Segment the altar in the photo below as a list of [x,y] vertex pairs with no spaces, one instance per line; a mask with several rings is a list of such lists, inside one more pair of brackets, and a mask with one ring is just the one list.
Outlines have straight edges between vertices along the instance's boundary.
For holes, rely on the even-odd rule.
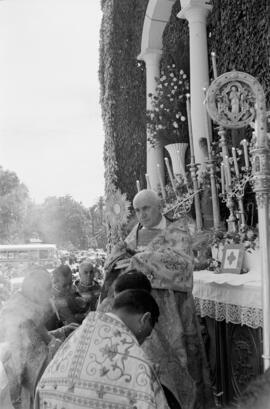
[[197,315],[199,316],[202,327],[202,331],[211,372],[211,378],[219,404],[226,404],[239,395],[248,383],[259,374],[263,372],[262,351],[262,333],[263,321],[261,287],[261,276],[259,271],[251,271],[245,274],[216,274],[210,270],[194,271],[194,281],[193,292]]

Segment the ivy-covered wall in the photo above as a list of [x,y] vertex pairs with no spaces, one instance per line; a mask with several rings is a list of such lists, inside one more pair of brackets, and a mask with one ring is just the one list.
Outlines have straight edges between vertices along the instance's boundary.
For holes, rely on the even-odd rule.
[[140,52],[142,29],[148,0],[104,0],[101,2],[103,13],[100,41],[100,68],[101,102],[105,136],[104,158],[105,164],[105,187],[106,193],[110,193],[113,185],[120,189],[122,193],[126,193],[129,200],[133,198],[136,192],[136,180],[144,178],[146,162],[146,127],[145,116],[146,98],[145,67],[143,63],[136,60]]
[[213,50],[217,52],[217,68],[219,74],[235,69],[239,71],[244,71],[256,77],[265,90],[268,107],[270,104],[270,60],[270,0],[213,0],[213,12],[209,15],[208,28],[208,41],[209,53]]

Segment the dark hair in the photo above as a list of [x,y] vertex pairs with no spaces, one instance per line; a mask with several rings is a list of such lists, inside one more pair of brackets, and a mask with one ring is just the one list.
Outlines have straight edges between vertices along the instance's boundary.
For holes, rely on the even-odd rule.
[[54,283],[55,282],[57,282],[60,277],[65,278],[69,278],[67,277],[72,276],[72,271],[68,265],[59,265],[52,273]]
[[152,289],[151,283],[150,282],[146,275],[141,272],[135,270],[131,270],[122,274],[116,279],[115,284],[115,293],[119,293],[125,290],[132,289],[139,289],[144,290],[150,293]]
[[144,290],[138,289],[132,289],[126,290],[118,294],[115,298],[112,306],[113,310],[123,309],[130,313],[130,314],[143,313],[149,312],[151,314],[151,318],[153,327],[158,320],[159,314],[159,308],[155,300],[152,295],[148,292]]

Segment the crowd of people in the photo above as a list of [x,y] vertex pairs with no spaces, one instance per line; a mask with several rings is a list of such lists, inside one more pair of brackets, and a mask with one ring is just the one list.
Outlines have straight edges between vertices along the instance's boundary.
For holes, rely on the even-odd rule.
[[[160,198],[152,190],[142,190],[134,198],[133,206],[139,222],[123,242],[118,243],[106,260],[105,266],[106,276],[102,287],[96,279],[97,269],[92,263],[85,259],[79,266],[79,277],[74,280],[71,268],[63,263],[50,274],[43,268],[34,265],[25,276],[21,290],[15,294],[5,303],[0,312],[0,407],[4,409],[73,409],[86,408],[109,409],[211,409],[215,407],[214,396],[209,377],[207,360],[192,297],[193,254],[192,243],[188,224],[184,218],[172,222],[162,214]],[[263,394],[253,393],[252,406],[248,406],[248,398],[239,401],[239,408],[266,409],[270,406],[258,406],[258,402],[268,402],[266,387]],[[267,372],[263,378],[270,377]],[[256,387],[250,386],[251,392]]]

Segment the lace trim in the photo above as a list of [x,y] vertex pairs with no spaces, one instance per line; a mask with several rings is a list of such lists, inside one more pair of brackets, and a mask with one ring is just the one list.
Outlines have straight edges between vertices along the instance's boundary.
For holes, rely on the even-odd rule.
[[216,320],[217,321],[221,321],[225,320],[227,324],[228,323],[246,325],[253,328],[263,327],[263,311],[260,309],[252,307],[245,307],[239,306],[232,304],[226,304],[210,300],[206,300],[195,297],[194,300],[195,301],[196,313],[202,317],[207,316]]

